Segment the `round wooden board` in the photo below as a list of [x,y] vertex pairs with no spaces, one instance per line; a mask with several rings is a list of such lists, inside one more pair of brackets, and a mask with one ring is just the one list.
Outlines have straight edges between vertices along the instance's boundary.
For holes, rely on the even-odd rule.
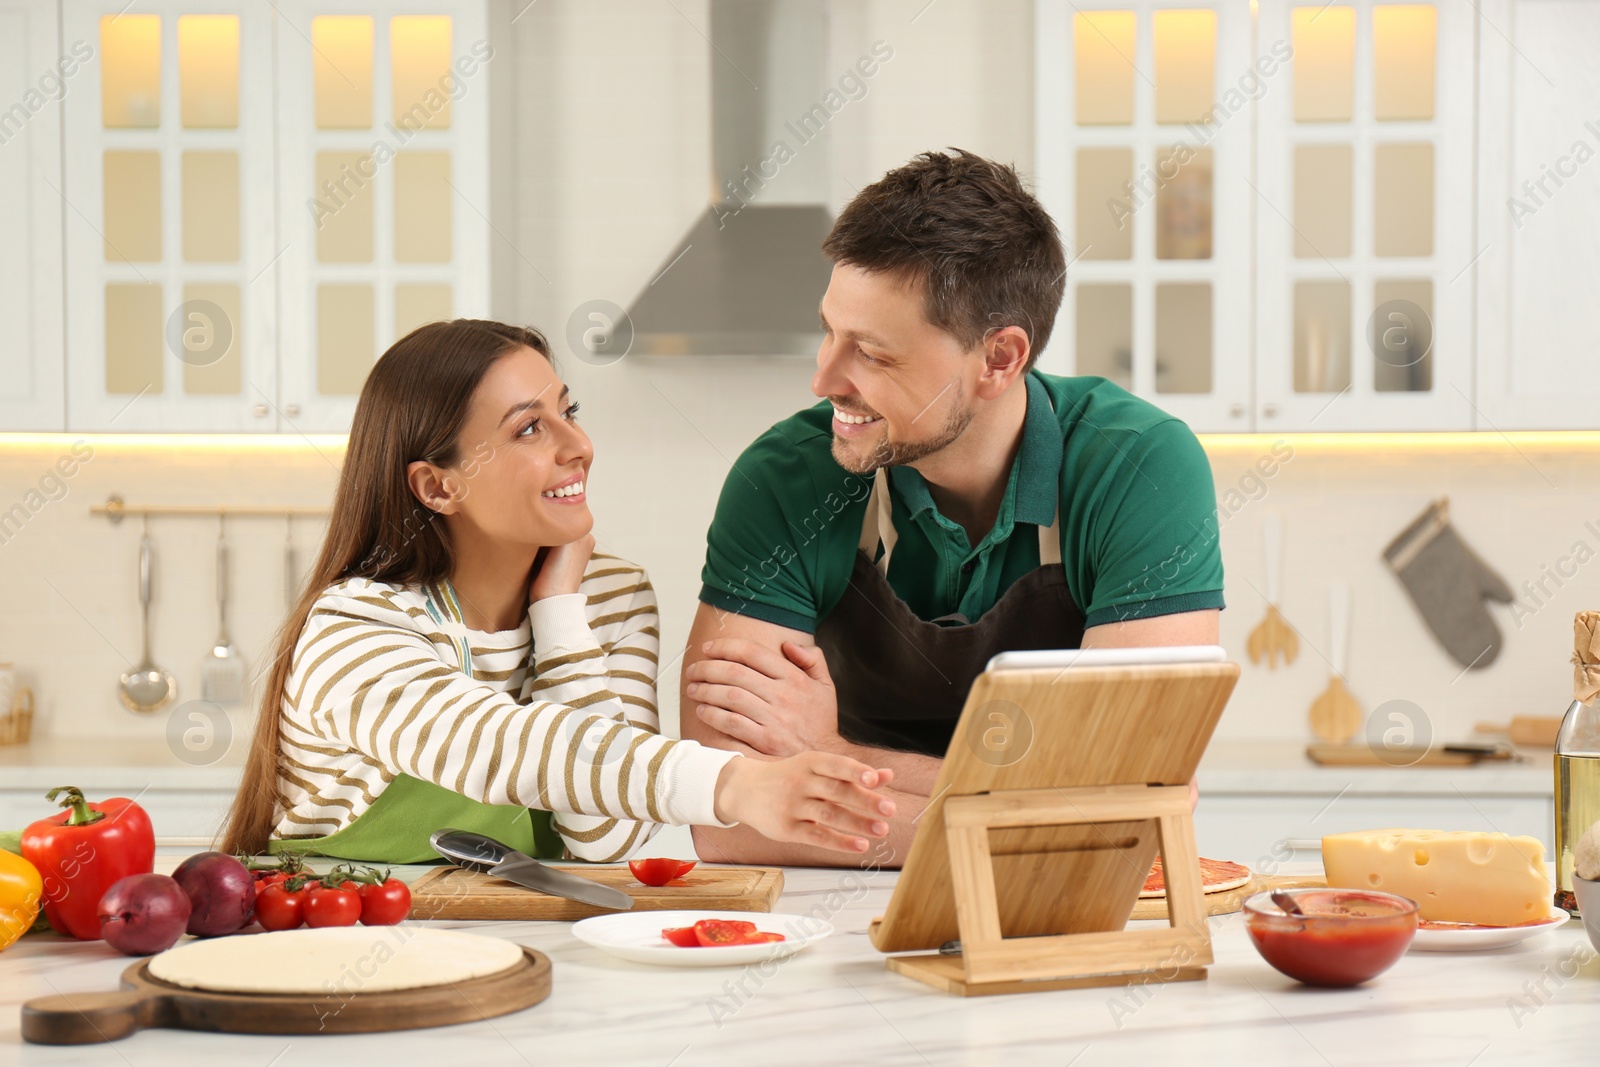
[[186,988],[149,976],[147,959],[138,961],[124,970],[118,992],[54,995],[27,1001],[21,1011],[21,1033],[26,1041],[43,1044],[86,1044],[116,1040],[144,1028],[163,1027],[238,1033],[285,1034],[354,1033],[412,1029],[470,1022],[530,1008],[550,996],[552,964],[546,955],[524,947],[522,960],[504,971],[456,983],[365,994],[355,991],[332,992],[326,995],[223,993]]
[[[1271,876],[1255,874],[1246,884],[1237,888],[1205,895],[1206,915],[1221,915],[1239,912],[1245,900],[1254,893],[1279,889],[1326,886],[1325,878],[1315,875],[1298,877],[1290,876]],[[1168,920],[1168,914],[1165,897],[1138,899],[1129,920]]]

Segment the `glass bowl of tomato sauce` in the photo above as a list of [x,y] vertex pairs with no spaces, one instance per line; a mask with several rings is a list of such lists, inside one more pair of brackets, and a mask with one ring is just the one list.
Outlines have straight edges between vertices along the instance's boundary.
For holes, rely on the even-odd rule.
[[1306,984],[1331,987],[1346,987],[1360,984],[1384,972],[1404,954],[1414,935],[1418,920],[1416,901],[1395,894],[1360,890],[1313,888],[1280,891],[1278,895],[1289,897],[1302,914],[1293,915],[1278,904],[1269,891],[1256,894],[1244,901],[1243,910],[1250,939],[1265,960],[1280,972]]

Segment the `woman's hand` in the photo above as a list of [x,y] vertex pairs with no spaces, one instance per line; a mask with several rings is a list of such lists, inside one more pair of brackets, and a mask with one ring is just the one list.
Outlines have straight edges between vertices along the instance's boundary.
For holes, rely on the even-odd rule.
[[592,534],[587,534],[575,541],[543,550],[529,587],[529,601],[533,602],[554,596],[577,592],[595,547],[595,540]]
[[894,802],[871,790],[891,782],[893,770],[875,769],[851,758],[830,753],[808,752],[775,762],[749,757],[734,758],[725,765],[716,784],[715,812],[721,821],[746,824],[772,840],[811,845],[844,852],[861,853],[870,846],[866,838],[884,838],[888,832],[887,818],[895,812]]

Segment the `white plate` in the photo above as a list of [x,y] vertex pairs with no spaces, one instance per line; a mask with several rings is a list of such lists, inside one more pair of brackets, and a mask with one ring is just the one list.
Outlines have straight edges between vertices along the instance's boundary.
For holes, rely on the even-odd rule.
[[[622,912],[591,917],[573,924],[572,933],[584,943],[625,960],[659,966],[702,967],[741,965],[785,958],[834,933],[833,925],[807,915],[729,911],[691,911],[657,910],[638,912]],[[689,926],[702,918],[752,921],[760,931],[783,933],[786,941],[750,945],[683,948],[672,945],[660,936],[663,928]]]
[[1505,927],[1468,927],[1460,929],[1426,929],[1419,926],[1407,951],[1436,952],[1477,952],[1503,948],[1544,934],[1566,922],[1570,918],[1566,912],[1557,910],[1545,921],[1536,924]]

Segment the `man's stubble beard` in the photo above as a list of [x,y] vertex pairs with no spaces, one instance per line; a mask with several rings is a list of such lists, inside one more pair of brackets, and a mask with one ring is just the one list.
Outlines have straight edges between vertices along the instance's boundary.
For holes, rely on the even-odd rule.
[[953,443],[967,428],[975,414],[971,407],[963,403],[965,397],[958,395],[947,412],[943,427],[935,436],[925,441],[907,442],[891,442],[887,436],[887,430],[868,456],[862,458],[857,456],[846,442],[836,436],[832,443],[832,454],[838,464],[854,475],[870,475],[882,467],[907,465],[937,452]]

